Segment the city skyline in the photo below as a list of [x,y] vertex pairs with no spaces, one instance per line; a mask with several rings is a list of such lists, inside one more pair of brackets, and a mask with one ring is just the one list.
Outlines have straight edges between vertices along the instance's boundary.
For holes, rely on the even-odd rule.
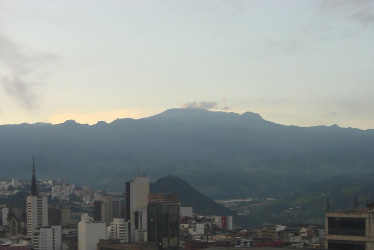
[[109,122],[118,118],[140,118],[154,115],[170,108],[202,108],[240,113],[248,111],[259,113],[264,119],[287,125],[309,126],[338,124],[343,127],[374,128],[373,96],[374,20],[374,1],[360,0],[332,1],[178,1],[113,1],[109,3],[98,1],[82,1],[46,2],[38,0],[33,2],[21,1],[1,1],[0,9],[0,124],[10,124],[43,122],[60,123],[70,119],[83,123],[93,124],[101,120]]

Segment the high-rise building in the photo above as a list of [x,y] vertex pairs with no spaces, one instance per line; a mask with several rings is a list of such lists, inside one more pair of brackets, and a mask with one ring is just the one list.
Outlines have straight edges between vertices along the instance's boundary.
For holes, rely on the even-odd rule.
[[47,196],[39,195],[36,182],[35,171],[34,158],[33,160],[33,164],[32,177],[30,194],[27,197],[27,236],[31,238],[34,233],[36,228],[40,228],[43,227],[48,226],[48,200]]
[[52,226],[37,228],[34,233],[32,239],[32,245],[34,250],[61,250],[62,244],[62,242],[61,237],[62,239],[61,226],[59,225],[57,226]]
[[141,176],[137,176],[134,180],[126,183],[126,219],[131,221],[131,225],[135,225],[135,212],[138,210],[145,209],[147,208],[149,191],[149,177],[145,175]]
[[180,209],[180,205],[177,194],[149,194],[149,201],[147,209],[148,219],[148,241],[154,242],[156,246],[160,249],[168,249],[175,250],[179,248],[179,227]]
[[109,225],[113,218],[113,197],[109,196],[102,196],[99,198],[94,200],[94,212],[93,217],[94,215],[94,220],[98,222],[105,222],[107,226]]
[[133,239],[136,242],[142,242],[147,241],[147,209],[149,190],[149,177],[145,175],[141,176],[138,176],[131,181],[126,183],[126,220],[130,220],[131,224]]
[[96,250],[97,248],[97,242],[98,244],[100,239],[107,239],[107,228],[105,223],[103,222],[94,222],[93,218],[89,217],[87,213],[86,213],[81,216],[81,220],[78,224],[78,250]]

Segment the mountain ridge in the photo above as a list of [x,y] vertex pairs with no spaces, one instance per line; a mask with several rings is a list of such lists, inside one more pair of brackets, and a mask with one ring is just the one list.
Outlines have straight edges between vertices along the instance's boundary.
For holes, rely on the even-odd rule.
[[197,109],[172,108],[164,111],[160,113],[146,117],[140,118],[117,118],[110,122],[102,121],[98,121],[94,124],[80,123],[73,119],[69,119],[63,122],[54,124],[52,123],[44,122],[26,123],[26,122],[18,124],[0,124],[0,127],[13,126],[44,126],[53,125],[51,126],[60,125],[77,125],[88,126],[109,125],[115,123],[124,121],[129,122],[143,120],[152,120],[176,118],[180,118],[186,115],[194,115],[198,114],[200,115],[213,114],[218,114],[223,115],[230,118],[235,117],[241,119],[247,119],[267,122],[273,124],[279,125],[287,127],[310,128],[325,128],[330,127],[334,128],[351,129],[365,131],[374,131],[374,129],[364,129],[349,127],[341,127],[336,124],[328,125],[301,126],[295,125],[286,125],[278,123],[273,122],[265,119],[258,113],[253,112],[249,111],[243,112],[242,114],[234,112],[218,111],[213,111],[205,109]]
[[[263,119],[259,114],[248,112],[241,114],[193,109],[171,109],[153,117],[138,119],[118,119],[110,123],[99,122],[95,125],[81,124],[71,120],[57,125],[39,123],[32,125],[0,125],[0,170],[4,177],[29,178],[31,166],[31,157],[35,156],[38,175],[42,178],[64,178],[69,181],[117,191],[122,186],[123,179],[135,175],[138,166],[147,171],[153,180],[170,173],[182,177],[210,197],[219,198],[232,196],[241,197],[251,195],[264,195],[286,188],[294,188],[303,181],[314,181],[340,174],[361,173],[368,173],[374,164],[374,134],[370,131],[332,126],[302,127],[280,125]],[[229,181],[230,190],[225,190],[225,182]],[[246,183],[239,188],[237,182]],[[228,176],[227,180],[218,176]],[[262,183],[272,183],[267,186]]]

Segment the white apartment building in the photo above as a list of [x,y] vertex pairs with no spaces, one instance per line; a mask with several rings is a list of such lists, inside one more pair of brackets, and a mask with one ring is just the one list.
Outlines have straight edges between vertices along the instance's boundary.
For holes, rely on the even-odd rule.
[[48,197],[46,196],[42,196],[38,195],[36,196],[31,195],[27,196],[27,235],[28,237],[32,237],[34,232],[36,228],[39,228],[48,226]]
[[98,244],[100,239],[107,239],[107,230],[106,223],[104,222],[94,222],[93,218],[89,217],[87,213],[86,213],[81,216],[81,220],[78,224],[78,250],[96,250],[97,248],[97,242]]
[[4,206],[1,210],[1,214],[2,224],[3,226],[7,225],[7,221],[9,210],[9,208],[5,207]]
[[57,226],[44,227],[36,229],[33,235],[32,240],[32,245],[34,250],[61,250],[62,248],[62,239],[61,226],[59,225]]
[[131,241],[131,229],[130,222],[125,222],[125,219],[123,218],[114,218],[110,225],[110,238],[115,239],[119,239],[121,243],[130,243]]

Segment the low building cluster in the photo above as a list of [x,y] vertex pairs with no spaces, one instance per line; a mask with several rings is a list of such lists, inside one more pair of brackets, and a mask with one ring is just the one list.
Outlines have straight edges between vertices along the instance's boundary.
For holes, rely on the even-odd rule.
[[[62,180],[43,182],[37,182],[33,164],[31,187],[15,179],[10,182],[4,181],[1,184],[4,189],[14,194],[23,190],[28,186],[30,191],[25,201],[26,210],[14,208],[9,204],[0,205],[0,218],[1,222],[0,235],[0,250],[4,246],[10,249],[61,250],[77,249],[81,250],[112,249],[179,249],[182,232],[187,225],[187,238],[207,233],[212,233],[216,230],[232,231],[233,223],[231,216],[203,216],[193,215],[193,207],[182,207],[177,194],[150,194],[149,189],[149,179],[147,175],[138,176],[134,179],[126,183],[126,188],[124,196],[118,195],[110,195],[103,191],[97,191],[85,186],[80,189]],[[81,212],[77,220],[77,207],[88,212]],[[221,237],[217,235],[211,239],[221,241]],[[78,206],[70,207],[65,204],[72,204]]]
[[75,192],[75,185],[69,185],[67,182],[60,179],[52,186],[52,189],[51,194],[52,198],[56,198],[60,200],[67,200],[71,199],[68,197]]
[[11,195],[14,195],[20,191],[17,189],[21,184],[18,179],[14,178],[10,181],[0,181],[0,197],[7,197]]
[[[363,250],[374,249],[374,218],[374,204],[369,204],[368,209],[359,209],[344,211],[326,212],[325,226],[317,225],[264,225],[251,230],[240,230],[235,228],[232,216],[219,216],[215,215],[205,216],[194,214],[192,207],[182,207],[177,194],[151,194],[149,190],[149,179],[147,175],[138,176],[133,180],[126,182],[125,194],[109,194],[102,190],[94,190],[88,187],[78,188],[62,180],[41,182],[43,192],[39,192],[34,165],[30,191],[25,202],[26,209],[13,208],[11,203],[7,204],[0,204],[0,249],[67,250],[108,250],[112,249],[145,250],[167,249],[174,250],[181,248],[192,250],[207,248],[225,248],[272,247],[343,249],[354,249]],[[16,194],[24,189],[26,184],[15,179],[0,182],[0,195],[11,194]],[[249,198],[244,200],[232,200],[230,204],[234,202],[250,202]],[[59,202],[50,204],[50,200]]]
[[319,225],[286,225],[288,226],[280,225],[265,225],[256,228],[255,233],[255,237],[253,243],[254,246],[262,247],[263,246],[271,247],[282,246],[289,246],[295,248],[324,248],[324,237],[325,235],[323,226]]

